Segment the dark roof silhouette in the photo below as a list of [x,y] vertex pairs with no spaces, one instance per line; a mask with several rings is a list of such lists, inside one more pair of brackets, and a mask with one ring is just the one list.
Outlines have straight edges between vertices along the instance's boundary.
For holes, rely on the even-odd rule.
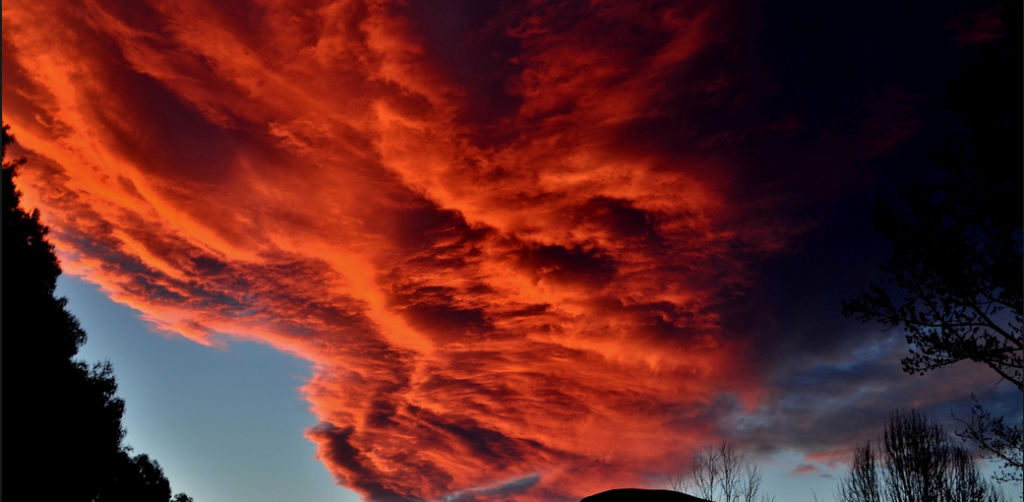
[[709,501],[679,492],[668,490],[655,490],[647,489],[627,488],[625,489],[615,489],[606,491],[583,498],[580,502],[711,502]]

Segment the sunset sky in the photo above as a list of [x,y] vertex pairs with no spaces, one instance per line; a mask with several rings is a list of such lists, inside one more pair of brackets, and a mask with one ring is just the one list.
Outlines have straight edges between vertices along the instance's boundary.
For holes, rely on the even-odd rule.
[[874,438],[895,407],[916,407],[957,428],[949,413],[968,414],[971,393],[1019,421],[1022,396],[988,369],[964,363],[920,377],[902,374],[903,334],[841,317],[840,302],[866,289],[890,249],[872,230],[871,207],[898,195],[900,183],[937,177],[927,158],[959,124],[941,105],[941,95],[982,44],[1001,35],[998,2],[746,2],[229,0],[5,0],[3,4],[3,116],[28,160],[18,179],[25,207],[40,209],[67,274],[60,287],[91,337],[81,355],[112,360],[128,407],[128,441],[162,463],[175,491],[186,491],[200,502],[244,500],[413,500],[561,502],[622,486],[665,487],[665,474],[685,468],[693,451],[725,437],[766,469],[766,484],[782,501],[828,498],[856,442]]

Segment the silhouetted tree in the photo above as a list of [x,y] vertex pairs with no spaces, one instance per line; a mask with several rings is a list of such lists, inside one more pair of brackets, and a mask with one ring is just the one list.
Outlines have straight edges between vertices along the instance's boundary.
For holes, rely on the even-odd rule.
[[[968,132],[948,140],[945,150],[932,158],[947,174],[941,181],[905,186],[900,207],[886,202],[875,209],[875,228],[894,245],[892,257],[881,267],[885,277],[857,299],[843,302],[844,313],[865,322],[876,321],[890,327],[906,329],[911,354],[902,360],[904,371],[916,375],[964,360],[980,362],[1022,391],[1023,352],[1022,319],[1024,284],[1022,280],[1022,178],[1024,171],[1024,132],[1021,121],[1024,68],[1021,56],[1021,0],[1006,1],[1002,17],[1008,36],[983,47],[980,61],[965,70],[959,80],[951,84],[946,103],[963,120]],[[974,442],[1003,462],[1003,469],[997,480],[1022,480],[1022,426],[1010,427],[977,404],[965,431],[957,434]]]
[[761,493],[762,474],[757,466],[749,463],[743,453],[736,450],[734,446],[724,439],[718,445],[706,447],[692,458],[691,470],[677,472],[668,477],[670,488],[675,491],[689,490],[698,496],[713,502],[772,502],[774,497]]
[[841,502],[1001,502],[1006,499],[993,485],[984,480],[970,453],[960,444],[955,443],[942,427],[915,410],[906,412],[895,411],[890,416],[879,448],[873,447],[870,441],[858,446],[847,476],[840,481],[836,499]]
[[858,446],[854,453],[854,458],[850,466],[848,476],[840,481],[837,498],[837,502],[881,502],[881,496],[876,455],[874,450],[869,442]]
[[[61,272],[53,247],[46,239],[48,228],[39,221],[38,209],[28,213],[20,207],[21,194],[14,185],[14,178],[24,159],[7,162],[6,152],[13,139],[6,124],[2,128],[3,164],[3,323],[8,359],[17,358],[20,370],[7,380],[7,413],[16,419],[7,429],[22,436],[17,447],[9,443],[5,451],[9,466],[16,465],[17,475],[8,477],[7,493],[20,498],[40,500],[115,502],[166,502],[172,499],[170,486],[158,464],[144,455],[132,456],[123,441],[125,433],[121,423],[125,403],[115,395],[117,387],[110,362],[99,363],[91,367],[73,358],[87,337],[74,317],[66,308],[67,299],[54,297],[57,278]],[[181,493],[175,502],[191,500]]]

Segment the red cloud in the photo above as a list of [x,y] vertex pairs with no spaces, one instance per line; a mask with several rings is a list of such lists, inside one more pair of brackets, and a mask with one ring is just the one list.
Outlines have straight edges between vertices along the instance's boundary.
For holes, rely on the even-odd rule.
[[796,476],[805,475],[818,474],[822,473],[821,469],[817,466],[812,464],[805,463],[801,463],[797,467],[787,474],[787,476]]
[[[707,407],[721,393],[736,394],[752,406],[761,394],[743,342],[723,335],[717,307],[749,284],[751,259],[782,249],[791,230],[763,212],[753,219],[731,194],[727,158],[682,153],[671,145],[686,134],[686,114],[667,116],[664,104],[685,95],[711,100],[728,82],[686,84],[688,63],[724,36],[720,16],[708,2],[655,5],[597,3],[584,9],[539,3],[497,13],[490,24],[467,22],[449,45],[435,43],[403,6],[386,2],[269,2],[237,11],[194,0],[128,8],[97,0],[72,7],[63,2],[6,2],[4,8],[4,117],[35,156],[24,177],[27,204],[42,207],[68,271],[100,284],[112,297],[137,309],[158,326],[202,343],[219,343],[218,334],[258,340],[312,361],[317,373],[303,390],[321,424],[307,433],[337,480],[375,500],[432,499],[457,494],[483,499],[558,500],[630,484],[673,469],[714,434]],[[451,51],[473,51],[472,44],[511,46],[488,78],[503,85],[503,92],[478,93]],[[653,135],[649,150],[637,151],[634,138]]]

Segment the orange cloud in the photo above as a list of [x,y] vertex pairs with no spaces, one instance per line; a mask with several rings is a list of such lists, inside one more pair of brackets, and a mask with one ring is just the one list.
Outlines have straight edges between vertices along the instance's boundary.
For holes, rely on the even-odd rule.
[[[674,147],[686,134],[686,115],[665,112],[668,101],[716,92],[705,81],[686,86],[688,64],[721,39],[725,23],[710,1],[654,5],[595,3],[577,8],[537,1],[480,15],[451,13],[452,32],[430,33],[410,6],[384,1],[253,1],[245,9],[192,0],[124,4],[91,0],[73,7],[63,2],[5,1],[3,15],[4,117],[34,158],[22,177],[27,205],[41,207],[67,271],[94,282],[163,329],[205,344],[223,343],[224,336],[259,340],[314,362],[316,376],[302,389],[322,424],[307,433],[336,480],[376,500],[470,497],[476,499],[561,500],[628,484],[643,484],[676,467],[714,433],[709,405],[724,392],[753,406],[762,395],[742,339],[724,335],[718,308],[750,283],[750,263],[783,247],[791,230],[764,213],[747,219],[746,201],[734,198],[728,158]],[[460,54],[488,69],[493,87],[483,92],[472,71],[459,66]]]

